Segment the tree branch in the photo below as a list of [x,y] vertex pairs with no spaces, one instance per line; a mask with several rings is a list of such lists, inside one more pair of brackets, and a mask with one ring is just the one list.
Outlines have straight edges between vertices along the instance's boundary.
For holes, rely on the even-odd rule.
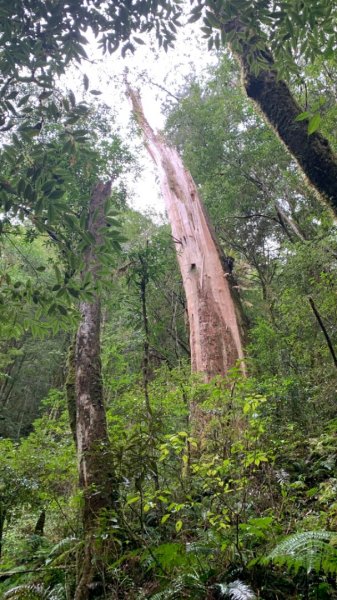
[[316,307],[314,302],[311,296],[309,296],[308,299],[310,305],[319,325],[323,333],[325,338],[331,355],[335,366],[337,369],[337,359],[334,348],[332,342],[323,322],[320,314]]

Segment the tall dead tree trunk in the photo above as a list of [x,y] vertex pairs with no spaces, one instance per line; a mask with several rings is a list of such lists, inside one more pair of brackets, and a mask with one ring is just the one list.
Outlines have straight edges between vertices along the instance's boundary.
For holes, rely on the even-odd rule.
[[[94,555],[94,537],[101,513],[112,508],[117,498],[117,489],[116,478],[114,473],[106,420],[101,373],[100,342],[101,304],[97,290],[92,302],[81,302],[80,307],[82,318],[77,332],[75,354],[76,425],[76,436],[78,456],[80,486],[83,491],[83,525],[85,537],[85,549],[81,567],[81,572],[74,600],[87,600],[90,596],[90,587],[95,576]],[[94,285],[98,283],[99,271],[98,247],[103,243],[103,231],[106,225],[104,210],[104,205],[111,192],[111,183],[97,183],[92,195],[89,211],[88,230],[95,242],[85,251],[83,276],[90,274]]]
[[160,136],[155,134],[145,117],[139,96],[132,90],[128,88],[136,118],[144,134],[147,148],[158,168],[162,193],[164,197],[177,251],[177,257],[181,273],[187,301],[187,308],[190,330],[190,339],[192,371],[203,373],[206,381],[217,375],[224,375],[239,361],[244,372],[242,330],[238,309],[233,300],[229,283],[230,272],[225,272],[220,256],[219,250],[207,219],[195,184],[190,173],[184,167],[182,161],[176,150],[168,145]]

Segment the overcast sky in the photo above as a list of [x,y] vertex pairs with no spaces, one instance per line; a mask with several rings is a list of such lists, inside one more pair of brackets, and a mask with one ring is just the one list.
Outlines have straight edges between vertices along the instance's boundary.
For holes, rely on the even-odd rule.
[[164,213],[164,205],[156,179],[155,168],[140,140],[131,140],[130,131],[131,107],[124,90],[123,77],[124,69],[128,69],[128,78],[132,86],[140,89],[145,113],[151,125],[158,130],[164,127],[162,106],[171,97],[157,86],[162,86],[174,94],[178,91],[191,76],[197,74],[198,78],[207,76],[207,67],[215,62],[215,55],[207,51],[207,42],[200,39],[200,31],[194,25],[187,25],[179,30],[175,48],[166,52],[159,49],[156,40],[146,36],[147,44],[138,46],[134,55],[128,53],[124,59],[117,53],[103,57],[93,37],[86,49],[90,62],[83,62],[81,66],[67,75],[72,86],[74,76],[78,81],[79,89],[82,84],[82,73],[86,73],[90,81],[90,89],[100,90],[103,94],[98,98],[111,107],[123,137],[131,143],[131,149],[137,149],[141,166],[139,178],[129,177],[130,201],[131,206],[142,212]]

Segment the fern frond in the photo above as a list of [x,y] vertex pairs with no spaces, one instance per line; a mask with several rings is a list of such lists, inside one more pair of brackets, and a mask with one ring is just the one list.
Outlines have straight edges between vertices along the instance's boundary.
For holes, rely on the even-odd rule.
[[264,563],[273,562],[280,565],[285,565],[296,572],[301,568],[305,568],[308,573],[312,571],[321,572],[328,574],[333,574],[337,573],[337,551],[331,542],[336,537],[336,533],[325,531],[309,531],[307,532],[297,533],[287,537],[273,549],[271,553],[260,562]]
[[182,577],[177,577],[171,584],[171,585],[160,592],[158,592],[152,596],[151,595],[151,600],[175,600],[180,595],[183,590],[184,586],[183,579]]
[[74,551],[81,542],[76,538],[74,537],[68,537],[63,539],[55,545],[53,547],[50,551],[47,559],[45,564],[49,564],[57,559],[62,560],[69,554]]
[[73,537],[68,537],[61,540],[56,544],[53,547],[49,552],[49,556],[55,556],[60,554],[72,547],[79,541],[78,538],[71,536]]
[[22,584],[11,589],[6,592],[3,597],[4,600],[10,599],[27,600],[65,600],[66,598],[65,590],[62,584],[57,585],[51,589],[46,587],[41,584]]
[[155,594],[151,596],[151,600],[180,600],[183,592],[187,590],[195,592],[193,594],[200,593],[205,594],[206,589],[199,576],[198,573],[189,572],[183,575],[179,576],[171,582],[170,586],[166,588],[162,591]]
[[200,544],[199,542],[191,542],[186,544],[186,553],[191,553],[207,555],[214,553],[215,548],[212,546]]
[[221,595],[225,598],[229,598],[231,600],[256,600],[256,596],[253,590],[246,584],[239,580],[235,580],[235,581],[228,584],[217,584],[216,586],[220,591]]
[[23,584],[10,589],[3,596],[4,600],[10,599],[31,600],[48,600],[48,591],[43,585],[33,584]]
[[157,593],[151,596],[151,600],[174,600],[175,596],[175,594],[171,589],[167,589],[165,590]]
[[61,582],[51,589],[48,595],[48,600],[66,600],[66,591],[63,584]]

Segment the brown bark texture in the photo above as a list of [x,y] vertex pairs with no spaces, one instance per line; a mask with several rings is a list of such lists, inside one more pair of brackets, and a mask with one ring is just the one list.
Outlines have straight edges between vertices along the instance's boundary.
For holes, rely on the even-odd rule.
[[0,505],[0,560],[2,556],[2,551],[3,539],[4,529],[6,518],[6,512],[7,514],[6,508],[1,505],[1,502]]
[[76,338],[71,344],[68,350],[67,365],[67,375],[65,383],[65,389],[69,421],[69,423],[75,445],[77,445],[76,430],[76,379],[75,358]]
[[[328,141],[319,131],[308,135],[308,119],[296,121],[296,117],[304,111],[300,106],[292,94],[286,82],[280,79],[271,53],[267,48],[255,50],[259,39],[258,34],[251,37],[251,44],[245,36],[246,27],[237,19],[223,24],[223,29],[225,33],[236,31],[237,37],[234,52],[241,63],[243,83],[248,96],[254,101],[262,114],[277,133],[283,143],[298,163],[309,184],[314,188],[318,195],[330,208],[337,216],[337,157],[332,150]],[[258,64],[259,70],[255,72]]]
[[44,530],[46,518],[46,514],[45,509],[42,509],[37,520],[34,530],[34,534],[36,535],[43,536],[44,534]]
[[[100,340],[101,308],[98,292],[92,302],[80,302],[81,321],[77,332],[75,354],[76,416],[76,434],[78,457],[80,486],[83,491],[83,524],[86,541],[81,573],[74,600],[85,600],[90,597],[90,587],[94,574],[93,562],[94,552],[94,533],[101,512],[112,509],[117,498],[117,487],[107,429],[106,414],[103,399],[103,390],[101,373]],[[98,282],[99,266],[97,250],[103,242],[103,231],[106,225],[104,213],[104,205],[111,192],[111,184],[98,183],[93,192],[90,205],[88,230],[94,238],[94,243],[85,251],[83,276],[90,272],[94,284]]]
[[216,244],[195,184],[190,173],[185,169],[179,154],[155,133],[145,118],[139,95],[128,87],[128,93],[132,101],[136,118],[144,134],[147,148],[158,168],[162,193],[165,200],[186,296],[189,323],[192,371],[203,373],[206,381],[217,375],[224,375],[239,361],[244,372],[244,357],[241,330],[229,283],[229,273],[225,273]]

